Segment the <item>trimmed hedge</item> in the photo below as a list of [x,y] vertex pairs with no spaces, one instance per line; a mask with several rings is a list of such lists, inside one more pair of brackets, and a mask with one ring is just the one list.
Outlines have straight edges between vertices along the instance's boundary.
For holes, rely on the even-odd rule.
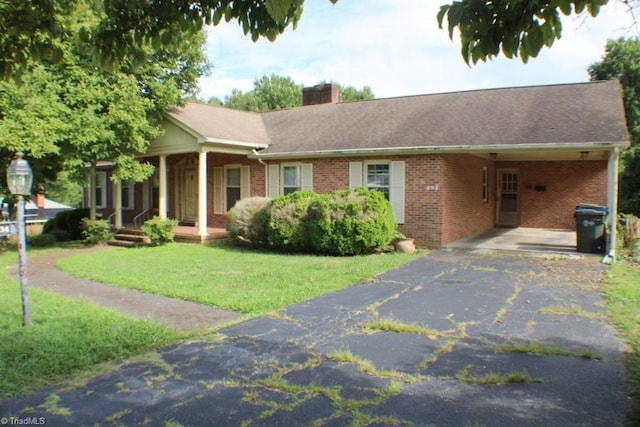
[[361,188],[349,190],[339,190],[326,194],[319,194],[309,191],[295,192],[285,196],[276,197],[269,202],[263,212],[264,230],[266,235],[264,239],[268,246],[280,250],[296,252],[309,252],[344,256],[371,253],[381,249],[388,245],[395,236],[396,224],[391,205],[380,192]]
[[80,209],[68,210],[57,213],[55,217],[46,222],[43,227],[42,234],[54,234],[54,236],[63,235],[68,236],[68,240],[82,240],[83,238],[82,220],[89,217],[89,208],[82,208]]
[[325,197],[315,199],[309,208],[309,217],[308,226],[310,230],[311,244],[317,252],[335,255],[353,255],[371,253],[388,245],[395,235],[396,224],[391,205],[381,192],[360,188],[352,190],[341,190],[332,192]]
[[264,218],[266,234],[266,240],[269,246],[279,249],[296,252],[306,252],[313,251],[306,223],[308,221],[309,207],[314,200],[323,196],[311,191],[297,191],[286,195],[278,196],[269,202],[264,212]]
[[260,247],[266,245],[266,235],[263,217],[269,198],[263,197],[250,197],[238,201],[232,209],[228,212],[226,229],[229,233],[230,237],[244,244],[247,244],[253,247]]

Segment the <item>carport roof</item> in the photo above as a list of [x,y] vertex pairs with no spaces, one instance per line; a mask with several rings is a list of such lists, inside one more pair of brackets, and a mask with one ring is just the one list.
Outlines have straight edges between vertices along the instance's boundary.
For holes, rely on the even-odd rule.
[[191,104],[168,113],[175,119],[183,122],[206,137],[215,138],[231,135],[234,140],[270,144],[259,155],[265,157],[292,157],[310,155],[332,155],[364,152],[420,150],[453,152],[460,151],[515,149],[539,150],[593,147],[604,148],[629,145],[620,85],[618,81],[599,81],[585,83],[521,87],[456,92],[308,106],[256,114],[215,107],[195,107]]

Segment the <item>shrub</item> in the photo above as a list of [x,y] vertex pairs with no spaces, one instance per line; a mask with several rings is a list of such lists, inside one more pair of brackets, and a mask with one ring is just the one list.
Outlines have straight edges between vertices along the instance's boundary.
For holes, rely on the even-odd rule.
[[59,212],[54,218],[47,221],[43,227],[42,234],[48,234],[55,230],[63,230],[69,233],[70,240],[79,240],[83,239],[82,228],[82,219],[89,217],[89,208],[83,208],[81,209],[68,210]]
[[266,230],[267,243],[271,246],[280,249],[301,252],[305,252],[311,250],[312,248],[305,223],[308,215],[308,208],[313,200],[321,196],[311,191],[297,191],[287,195],[279,196],[269,201],[264,211],[263,217]]
[[259,247],[265,245],[267,241],[263,218],[263,214],[270,198],[262,197],[250,197],[238,201],[228,214],[226,228],[231,238],[254,247]]
[[620,257],[634,261],[640,261],[640,218],[637,217],[631,214],[621,214],[618,219],[617,230],[617,247],[618,253]]
[[142,231],[150,240],[152,245],[158,246],[173,242],[175,237],[173,232],[173,228],[178,225],[178,221],[175,219],[163,219],[158,216],[154,216],[153,218],[145,222],[142,226]]
[[71,236],[69,232],[65,230],[58,229],[54,229],[50,232],[46,234],[54,237],[56,242],[66,242],[71,240]]
[[31,246],[32,247],[42,247],[51,246],[56,243],[56,239],[53,234],[40,234],[38,235],[33,235],[27,236],[27,247]]
[[388,245],[395,236],[396,224],[392,207],[381,192],[362,188],[350,190],[340,190],[332,192],[326,197],[314,200],[309,208],[308,225],[310,232],[312,246],[319,252],[334,255],[354,255],[374,252]]
[[113,237],[110,224],[107,220],[92,220],[88,218],[82,218],[82,233],[87,243],[94,244],[103,244]]

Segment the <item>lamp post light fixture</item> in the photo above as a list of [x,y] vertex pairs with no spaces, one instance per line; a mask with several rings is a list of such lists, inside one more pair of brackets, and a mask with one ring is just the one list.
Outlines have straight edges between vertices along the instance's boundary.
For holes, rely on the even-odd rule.
[[18,233],[18,249],[19,263],[18,267],[22,306],[23,318],[23,326],[31,326],[31,321],[30,305],[28,293],[28,281],[26,269],[27,265],[26,250],[26,227],[24,215],[24,196],[30,194],[33,180],[33,175],[32,170],[27,161],[23,159],[23,153],[19,152],[11,163],[7,170],[7,184],[12,194],[16,195],[17,205],[17,211],[16,218]]

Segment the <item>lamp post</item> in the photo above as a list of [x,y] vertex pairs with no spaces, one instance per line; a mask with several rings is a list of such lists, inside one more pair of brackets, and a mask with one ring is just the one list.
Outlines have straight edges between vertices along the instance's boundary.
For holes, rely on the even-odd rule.
[[30,195],[33,178],[33,174],[28,162],[23,159],[23,153],[19,152],[11,163],[7,170],[7,184],[12,194],[16,195],[17,203],[17,212],[16,219],[18,232],[19,278],[20,285],[23,317],[23,326],[31,326],[31,321],[30,306],[28,292],[28,280],[26,270],[27,263],[26,252],[26,234],[24,214],[24,195]]

